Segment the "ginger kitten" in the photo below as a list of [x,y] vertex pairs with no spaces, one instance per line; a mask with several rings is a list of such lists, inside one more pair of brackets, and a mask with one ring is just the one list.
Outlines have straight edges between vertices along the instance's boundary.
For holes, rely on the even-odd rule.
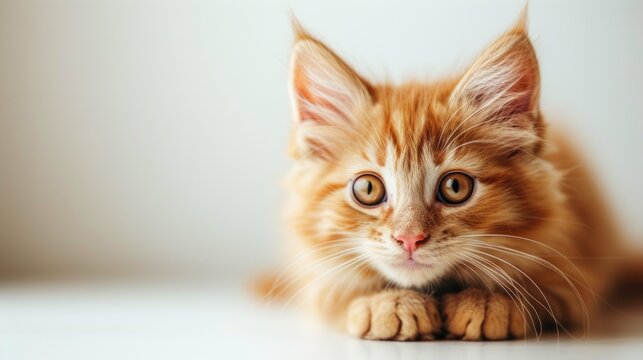
[[323,318],[357,337],[372,339],[417,340],[443,336],[468,340],[520,338],[549,329],[564,331],[571,329],[586,330],[612,270],[603,257],[617,253],[617,237],[591,179],[564,138],[553,136],[539,109],[539,66],[523,19],[490,45],[462,75],[429,83],[376,84],[364,79],[325,45],[296,25],[290,80],[294,121],[290,150],[295,162],[288,178],[290,197],[288,216],[295,255],[285,273],[274,282],[271,293],[314,307]]

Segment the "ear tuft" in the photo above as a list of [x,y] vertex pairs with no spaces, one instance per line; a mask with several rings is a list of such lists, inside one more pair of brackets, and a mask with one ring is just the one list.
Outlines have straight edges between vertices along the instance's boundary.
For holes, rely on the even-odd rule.
[[291,11],[290,16],[290,20],[294,35],[294,39],[295,43],[296,43],[301,40],[311,39],[315,39],[314,38],[303,26],[293,13]]
[[528,5],[529,4],[525,3],[518,17],[518,18],[509,32],[511,33],[522,34],[527,34],[528,32]]

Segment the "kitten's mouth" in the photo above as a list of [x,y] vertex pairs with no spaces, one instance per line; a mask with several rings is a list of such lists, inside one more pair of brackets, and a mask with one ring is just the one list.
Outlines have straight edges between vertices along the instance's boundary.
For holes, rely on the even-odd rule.
[[423,263],[411,258],[409,258],[402,262],[400,262],[395,264],[394,263],[395,267],[408,269],[429,268],[433,266],[430,264]]

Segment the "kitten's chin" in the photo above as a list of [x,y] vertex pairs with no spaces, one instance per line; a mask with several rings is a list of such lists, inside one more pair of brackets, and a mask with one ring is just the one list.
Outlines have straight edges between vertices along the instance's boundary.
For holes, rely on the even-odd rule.
[[393,263],[379,264],[378,268],[383,275],[400,286],[407,287],[423,287],[435,281],[444,274],[445,268],[437,264],[426,264],[413,261],[405,261],[398,263]]

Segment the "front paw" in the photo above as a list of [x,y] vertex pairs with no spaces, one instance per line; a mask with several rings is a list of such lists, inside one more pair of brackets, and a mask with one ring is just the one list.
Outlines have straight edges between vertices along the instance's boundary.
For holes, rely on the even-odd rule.
[[521,338],[525,336],[526,328],[523,314],[512,300],[504,294],[486,292],[478,289],[470,288],[457,293],[445,295],[442,299],[442,316],[444,320],[446,333],[449,338],[460,338],[464,340],[504,340],[510,337]]
[[347,320],[347,330],[352,335],[368,339],[387,340],[408,340],[431,339],[435,333],[439,333],[441,326],[441,321],[436,301],[430,296],[411,290],[392,290],[354,299],[349,308]]

